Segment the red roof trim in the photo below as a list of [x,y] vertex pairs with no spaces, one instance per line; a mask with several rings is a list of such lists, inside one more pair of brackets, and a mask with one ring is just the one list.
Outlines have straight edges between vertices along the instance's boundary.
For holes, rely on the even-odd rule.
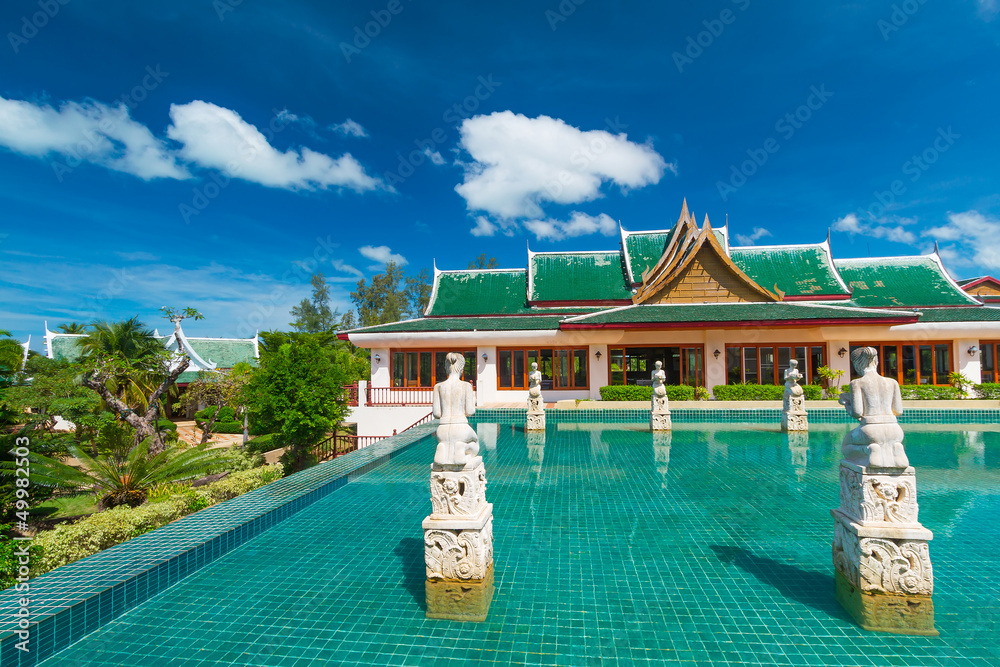
[[825,294],[821,295],[801,295],[785,296],[783,300],[787,302],[794,301],[841,301],[850,300],[851,296],[850,294]]
[[349,341],[349,335],[346,333],[338,333],[336,337],[340,340]]
[[995,279],[991,276],[984,276],[972,282],[960,286],[963,290],[967,292],[971,288],[982,284],[988,282],[992,283],[998,287],[1000,287],[1000,280]]
[[609,299],[607,300],[575,300],[553,301],[529,301],[530,306],[546,307],[575,306],[613,306],[632,305],[633,302],[629,299]]
[[755,320],[712,322],[666,322],[597,323],[593,324],[562,322],[559,329],[679,329],[730,328],[754,326],[765,326],[771,328],[827,325],[892,324],[909,324],[917,322],[919,318],[914,315],[906,317],[867,318],[863,320],[838,318],[786,320],[781,321],[767,320]]

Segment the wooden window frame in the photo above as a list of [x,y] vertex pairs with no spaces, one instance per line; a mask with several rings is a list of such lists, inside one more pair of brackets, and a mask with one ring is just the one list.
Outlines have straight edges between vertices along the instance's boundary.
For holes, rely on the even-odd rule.
[[[527,375],[531,371],[529,362],[526,354],[522,382],[523,386],[513,387],[504,387],[500,385],[500,364],[501,352],[536,352],[540,360],[542,350],[551,350],[553,354],[553,373],[552,380],[553,384],[552,391],[581,391],[590,389],[591,369],[590,353],[589,346],[518,346],[514,347],[496,347],[496,374],[498,391],[527,391],[528,387]],[[574,374],[571,365],[569,375],[571,386],[567,387],[557,386],[557,375],[555,371],[557,352],[566,349],[571,364],[575,351],[584,351],[584,357],[587,361],[586,378],[586,386],[572,386]]]
[[[757,354],[758,378],[756,384],[760,384],[760,348],[766,348],[789,348],[793,350],[798,347],[804,347],[806,351],[806,361],[805,368],[800,369],[804,376],[805,384],[815,384],[819,378],[814,378],[811,367],[811,351],[813,347],[819,347],[823,349],[823,365],[829,365],[829,346],[826,342],[818,343],[792,343],[782,342],[780,343],[756,343],[752,344],[732,343],[725,343],[724,359],[726,378],[726,384],[729,384],[728,371],[728,349],[739,349],[740,375],[741,383],[745,382],[745,356],[743,352],[743,348],[756,348]],[[773,373],[775,380],[774,385],[784,385],[784,378],[780,377],[776,351]]]
[[[916,378],[916,385],[920,385],[921,374],[919,356],[919,347],[924,346],[930,346],[932,353],[932,380],[937,380],[936,345],[946,345],[948,349],[947,355],[948,359],[949,373],[954,371],[954,348],[953,341],[947,340],[925,340],[923,341],[849,342],[848,349],[869,346],[879,349],[879,373],[885,377],[891,377],[884,375],[884,355],[883,348],[895,346],[897,350],[897,359],[901,359],[901,347],[906,346],[913,346],[916,350],[915,362]],[[946,386],[950,385],[949,377],[944,377],[942,382],[931,382],[923,386]],[[898,369],[895,379],[900,385],[904,385],[902,374],[902,364],[897,362]],[[853,365],[849,370],[848,376],[853,369]]]
[[682,384],[688,386],[705,386],[704,384],[698,385],[689,385],[685,382],[686,376],[685,370],[686,362],[684,355],[684,350],[693,349],[700,350],[702,366],[701,373],[703,383],[707,372],[706,367],[706,359],[705,344],[651,344],[629,345],[607,345],[607,375],[609,383],[611,382],[612,374],[611,362],[613,349],[623,349],[623,363],[625,365],[622,371],[625,384],[626,386],[628,382],[628,370],[625,361],[626,357],[625,350],[631,348],[665,348],[676,347],[680,349],[681,370]]
[[1000,340],[981,340],[978,344],[980,348],[980,360],[982,360],[982,349],[987,346],[993,347],[993,370],[989,371],[992,375],[992,379],[986,380],[982,379],[983,370],[981,366],[980,375],[980,383],[997,383],[1000,379],[1000,371],[998,371],[997,357],[996,356],[998,346],[1000,346]]
[[[476,357],[477,349],[457,350],[453,348],[390,348],[388,352],[390,383],[390,388],[405,389],[433,388],[434,384],[442,381],[447,378],[436,378],[437,367],[434,354],[442,352],[448,353],[457,351],[465,357],[467,362],[470,357],[466,355],[471,352],[471,357],[473,364],[477,364]],[[431,353],[431,383],[427,388],[420,384],[414,385],[406,385],[406,374],[406,353]],[[393,364],[393,358],[396,353],[404,354],[403,385],[396,385]],[[471,383],[474,389],[478,386],[477,377],[466,378],[463,371],[463,380]]]

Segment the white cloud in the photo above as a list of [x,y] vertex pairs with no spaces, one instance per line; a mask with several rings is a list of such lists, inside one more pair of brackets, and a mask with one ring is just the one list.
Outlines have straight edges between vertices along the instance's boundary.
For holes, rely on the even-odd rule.
[[83,161],[149,180],[156,178],[184,179],[189,176],[185,168],[177,163],[176,157],[161,140],[156,138],[145,126],[131,118],[128,108],[123,104],[113,107],[95,101],[65,102],[58,110],[48,105],[38,105],[25,101],[0,98],[0,144],[15,152],[36,157],[58,154],[65,158],[64,162],[70,169]]
[[605,236],[612,236],[618,233],[618,225],[611,217],[603,213],[596,216],[591,216],[581,212],[573,212],[567,222],[551,219],[538,219],[525,221],[521,223],[540,240],[547,239],[554,241],[591,234],[598,232]]
[[235,111],[197,100],[187,104],[170,106],[170,115],[173,122],[167,131],[169,137],[183,145],[179,153],[184,159],[204,167],[223,171],[232,176],[267,186],[291,189],[313,189],[333,186],[349,188],[360,192],[377,188],[381,183],[367,174],[358,161],[348,153],[336,158],[305,148],[282,152],[274,148],[256,127],[244,121]]
[[116,251],[115,254],[119,257],[127,261],[156,261],[160,259],[159,257],[150,253],[144,251],[128,252],[120,252]]
[[329,128],[342,135],[361,138],[368,137],[369,135],[363,126],[349,118],[342,123],[331,125]]
[[607,181],[625,190],[642,187],[658,182],[666,170],[676,171],[675,165],[667,163],[651,146],[628,141],[624,133],[615,135],[603,130],[582,131],[560,120],[546,116],[531,118],[508,111],[465,119],[460,128],[460,145],[473,159],[465,165],[465,179],[455,189],[465,200],[470,211],[482,211],[500,218],[543,218],[542,203],[549,202],[566,205],[589,201],[602,196],[601,187]]
[[358,278],[364,277],[363,272],[353,266],[349,265],[338,259],[335,259],[330,262],[336,270],[350,274]]
[[987,21],[990,21],[994,19],[1000,11],[1000,3],[996,0],[977,0],[978,10],[980,17]]
[[948,214],[948,222],[941,226],[926,229],[921,235],[940,241],[953,242],[952,247],[942,248],[942,255],[952,263],[963,265],[974,265],[991,270],[1000,270],[1000,220],[988,217],[975,210]]
[[445,160],[439,151],[432,151],[429,147],[425,147],[423,152],[430,160],[433,164],[437,165],[441,165],[445,164]]
[[477,216],[475,225],[471,230],[471,234],[474,236],[495,236],[498,226],[494,223],[484,216]]
[[365,257],[382,265],[393,262],[399,265],[404,265],[408,263],[405,257],[400,254],[392,253],[388,246],[383,245],[381,246],[365,246],[358,248],[359,253]]
[[853,212],[834,222],[832,226],[833,231],[844,232],[854,235],[859,235],[913,245],[917,239],[916,235],[903,228],[904,224],[912,224],[913,220],[909,219],[896,220],[897,225],[883,224],[888,221],[884,219],[877,220],[874,225],[860,220]]
[[772,236],[771,232],[764,228],[760,227],[754,227],[750,235],[738,234],[735,235],[735,239],[740,245],[747,246],[754,245],[755,242],[761,238]]

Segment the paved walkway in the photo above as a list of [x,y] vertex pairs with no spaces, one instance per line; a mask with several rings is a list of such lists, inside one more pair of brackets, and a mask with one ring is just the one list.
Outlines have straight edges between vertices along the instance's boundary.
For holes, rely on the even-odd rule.
[[[182,441],[189,444],[195,445],[200,444],[203,432],[193,420],[176,422],[178,438]],[[209,443],[209,449],[228,447],[233,445],[242,443],[242,433],[238,434],[213,434],[210,438]]]

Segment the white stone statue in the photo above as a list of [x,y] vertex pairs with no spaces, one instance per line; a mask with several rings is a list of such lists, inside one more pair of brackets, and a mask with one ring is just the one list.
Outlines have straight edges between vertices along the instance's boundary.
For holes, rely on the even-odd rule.
[[853,350],[851,357],[854,368],[862,377],[852,381],[841,395],[839,401],[853,418],[860,419],[860,425],[845,435],[842,441],[842,454],[845,460],[860,466],[886,468],[906,468],[909,464],[903,445],[903,432],[896,418],[903,410],[900,388],[895,380],[880,376],[877,371],[878,358],[876,350],[870,346]]
[[464,369],[465,361],[463,355],[452,352],[446,356],[450,377],[434,386],[432,404],[433,416],[440,420],[436,433],[438,443],[434,459],[435,464],[449,468],[473,466],[478,458],[479,446],[476,431],[469,425],[467,417],[475,413],[475,394],[471,384],[460,379]]
[[529,384],[528,405],[528,410],[526,418],[526,430],[531,431],[545,430],[545,417],[544,406],[541,391],[542,374],[538,369],[538,364],[535,362],[531,362],[531,370],[528,375]]
[[792,359],[789,363],[789,368],[785,370],[784,375],[785,389],[783,395],[783,409],[781,426],[784,431],[803,431],[808,430],[807,415],[805,404],[804,390],[797,382],[804,377],[798,369],[798,360]]
[[653,386],[653,391],[651,401],[651,413],[650,422],[652,431],[667,430],[671,430],[671,421],[665,384],[666,378],[666,373],[662,368],[663,364],[662,361],[655,361],[655,369],[651,375]]
[[531,362],[531,370],[528,375],[529,385],[529,397],[539,399],[541,398],[541,391],[542,373],[538,370],[538,366],[537,362]]

